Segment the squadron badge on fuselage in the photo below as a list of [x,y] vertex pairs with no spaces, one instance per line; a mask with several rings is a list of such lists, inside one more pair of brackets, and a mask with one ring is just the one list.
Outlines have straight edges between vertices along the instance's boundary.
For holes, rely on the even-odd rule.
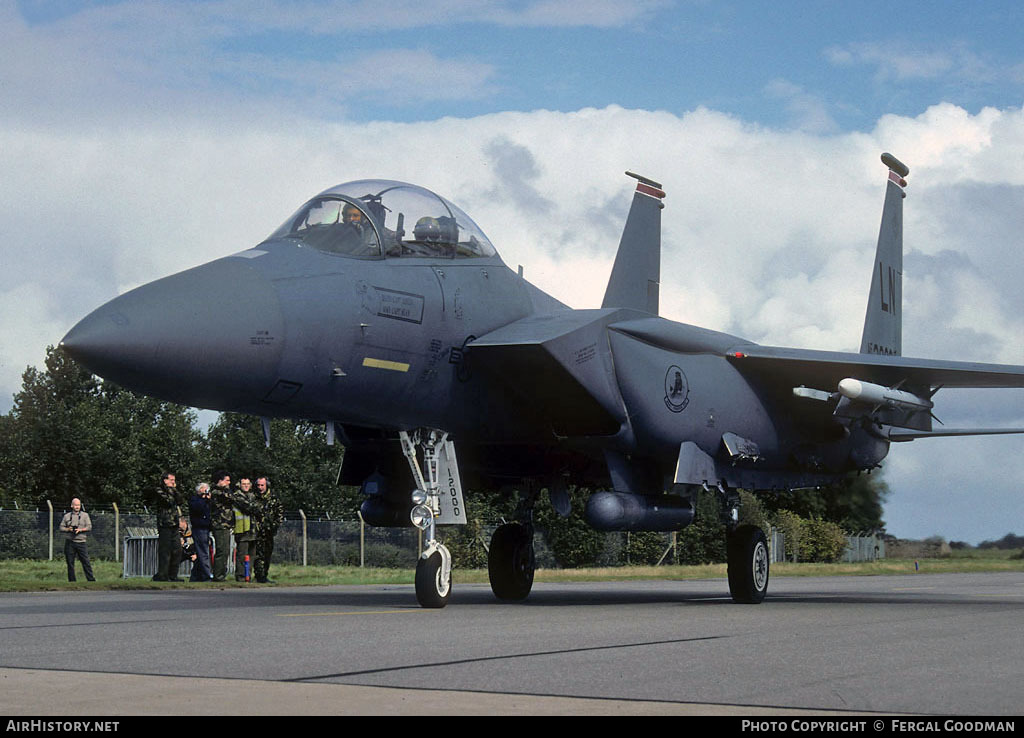
[[664,382],[665,392],[664,401],[669,410],[675,413],[682,412],[687,406],[689,402],[689,387],[685,374],[679,366],[673,364],[667,371]]

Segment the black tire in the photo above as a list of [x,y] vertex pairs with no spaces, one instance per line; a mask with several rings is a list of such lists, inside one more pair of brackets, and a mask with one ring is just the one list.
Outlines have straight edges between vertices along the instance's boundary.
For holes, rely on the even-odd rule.
[[767,592],[769,573],[769,560],[767,540],[762,530],[758,527],[747,524],[739,525],[727,538],[729,589],[734,602],[742,604],[757,604],[763,601]]
[[443,560],[440,552],[435,551],[429,558],[420,558],[417,563],[415,579],[415,589],[418,602],[423,608],[442,608],[446,606],[451,593],[451,578],[450,571],[446,581],[442,581],[443,571]]
[[493,592],[498,599],[508,601],[520,601],[526,599],[530,593],[534,579],[535,563],[535,556],[532,536],[526,526],[518,523],[511,523],[500,526],[493,535],[490,546],[488,560],[489,581]]

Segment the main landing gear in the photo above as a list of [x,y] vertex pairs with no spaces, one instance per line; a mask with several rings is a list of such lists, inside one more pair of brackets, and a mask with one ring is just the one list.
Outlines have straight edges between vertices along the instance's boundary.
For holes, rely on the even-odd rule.
[[764,532],[757,526],[742,524],[727,534],[727,546],[728,578],[730,593],[734,602],[742,604],[757,604],[763,601],[767,592],[769,573],[769,560],[767,542]]
[[529,595],[533,585],[535,568],[535,554],[533,542],[534,530],[532,519],[534,506],[538,493],[538,489],[530,489],[521,502],[515,516],[519,522],[506,523],[497,528],[491,539],[488,560],[488,572],[492,591],[499,600],[510,601],[522,601]]
[[722,506],[722,519],[726,526],[727,564],[729,589],[734,602],[741,604],[759,604],[766,597],[769,575],[769,560],[767,539],[762,529],[754,525],[738,523],[739,497],[735,491],[726,489],[720,485],[718,489]]
[[502,525],[495,531],[490,544],[488,563],[489,579],[493,593],[499,600],[520,601],[525,599],[531,591],[534,578],[535,560],[532,525],[520,523],[508,523]]

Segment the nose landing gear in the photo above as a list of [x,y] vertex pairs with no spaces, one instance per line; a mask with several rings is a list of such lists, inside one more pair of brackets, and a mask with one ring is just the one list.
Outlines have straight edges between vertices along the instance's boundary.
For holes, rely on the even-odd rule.
[[[452,589],[452,560],[450,552],[436,537],[437,522],[452,522],[460,524],[465,522],[461,499],[461,491],[453,445],[444,431],[431,429],[413,432],[412,438],[405,430],[399,433],[402,449],[413,475],[416,487],[412,494],[414,506],[411,515],[414,525],[425,532],[426,545],[416,565],[415,586],[417,600],[423,608],[442,608],[447,605]],[[442,514],[441,482],[442,475],[447,479],[447,498],[444,503],[449,514],[453,509],[457,512],[458,520],[446,520]],[[423,463],[427,473],[425,478],[416,454],[417,445],[422,449]]]

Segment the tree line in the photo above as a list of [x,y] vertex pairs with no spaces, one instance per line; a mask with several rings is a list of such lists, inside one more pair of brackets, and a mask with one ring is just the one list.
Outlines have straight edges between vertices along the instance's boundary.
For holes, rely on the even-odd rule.
[[49,499],[59,505],[79,496],[87,506],[108,506],[115,502],[123,510],[139,510],[149,506],[163,471],[174,471],[183,484],[193,486],[209,478],[214,469],[224,468],[234,475],[267,475],[286,508],[354,517],[359,504],[358,491],[335,486],[343,452],[340,446],[327,446],[324,426],[306,422],[275,420],[271,423],[272,446],[266,448],[259,418],[225,412],[204,431],[197,427],[198,416],[194,409],[139,395],[92,375],[58,348],[48,347],[43,371],[28,367],[10,412],[0,417],[0,502],[5,506],[40,507]]
[[[116,504],[125,512],[148,508],[163,471],[173,471],[186,486],[207,480],[214,469],[227,469],[234,475],[267,475],[286,509],[354,520],[362,498],[358,488],[336,484],[344,450],[340,444],[328,447],[324,425],[304,421],[272,420],[270,448],[265,445],[259,418],[224,412],[204,431],[197,427],[198,415],[193,409],[139,395],[92,375],[58,347],[48,347],[43,370],[28,366],[10,412],[0,417],[0,506],[43,507],[49,499],[59,506],[79,496],[88,508]],[[782,526],[799,560],[830,560],[842,554],[843,532],[882,531],[882,505],[888,490],[876,475],[863,475],[828,489],[753,496],[743,492],[742,520],[764,527]],[[544,497],[536,512],[536,524],[543,531],[560,567],[598,563],[609,538],[589,528],[582,518],[588,489],[572,489],[573,513],[566,519],[559,518]],[[466,490],[471,524],[450,533],[454,549],[464,549],[463,564],[480,565],[482,526],[514,515],[516,496],[487,490]],[[699,496],[697,522],[678,534],[679,562],[706,563],[725,561],[725,533],[713,492]],[[639,533],[628,536],[627,558],[638,563],[656,563],[664,552],[663,536]]]

